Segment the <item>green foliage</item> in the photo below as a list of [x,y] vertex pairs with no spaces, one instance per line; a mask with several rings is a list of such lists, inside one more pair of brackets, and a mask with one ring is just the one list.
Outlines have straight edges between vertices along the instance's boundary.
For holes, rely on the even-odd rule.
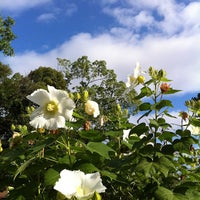
[[[188,115],[186,123],[181,124],[175,131],[169,120],[169,117],[174,118],[169,114],[168,109],[173,107],[172,102],[167,99],[168,95],[178,91],[163,83],[170,81],[166,77],[166,73],[162,70],[155,70],[152,66],[149,70],[150,79],[139,85],[140,89],[137,95],[135,88],[125,88],[124,84],[117,82],[114,72],[106,69],[104,62],[96,62],[92,63],[83,57],[72,64],[67,60],[59,59],[61,65],[66,67],[65,70],[68,87],[73,79],[79,79],[80,84],[72,87],[73,97],[76,103],[76,108],[73,115],[76,120],[66,123],[67,128],[50,131],[46,130],[45,131],[22,128],[17,131],[21,134],[14,138],[10,138],[10,147],[4,149],[0,154],[0,179],[1,187],[12,187],[13,189],[9,191],[8,199],[64,199],[63,195],[56,192],[53,188],[56,182],[59,178],[59,174],[63,169],[74,170],[80,170],[86,173],[100,172],[103,183],[107,188],[105,193],[101,194],[102,199],[153,200],[163,200],[194,199],[200,197],[199,149],[194,147],[199,145],[198,137],[194,137],[188,128],[190,124],[200,127],[199,118],[192,113]],[[133,102],[138,102],[135,106],[140,114],[136,124],[129,123],[129,115],[124,111],[123,102],[127,105],[125,100],[121,97],[125,94],[128,96],[133,89],[135,91],[130,95]],[[101,115],[96,118],[87,115],[84,111],[84,104],[87,98],[91,98],[98,101],[101,108]],[[115,92],[107,100],[106,97],[112,91],[103,91],[116,88]],[[129,135],[124,139],[123,130],[129,130]],[[93,198],[99,198],[98,194],[95,194]],[[96,80],[99,84],[93,84]],[[114,107],[110,104],[115,102]],[[83,91],[88,91],[88,95]]]
[[37,69],[32,71],[28,74],[28,78],[34,83],[37,85],[37,88],[46,88],[47,85],[49,85],[53,86],[58,89],[66,89],[66,85],[63,74],[60,72],[50,67],[40,67]]
[[101,113],[107,115],[116,111],[117,104],[121,104],[124,109],[132,106],[137,104],[137,100],[134,100],[133,95],[135,95],[135,91],[133,90],[127,93],[128,94],[124,93],[126,86],[124,82],[118,81],[115,72],[111,69],[107,69],[106,62],[101,60],[100,61],[96,60],[93,62],[89,61],[87,56],[83,56],[72,63],[66,59],[57,58],[58,64],[65,75],[65,79],[67,84],[68,89],[70,89],[70,92],[74,93],[74,97],[78,93],[83,96],[84,91],[88,91],[89,95],[91,99],[97,101],[99,104],[101,109]]
[[0,15],[0,51],[2,51],[4,55],[9,56],[15,55],[14,54],[14,50],[11,45],[11,41],[15,39],[16,37],[14,33],[13,34],[11,27],[12,29],[12,27],[15,23],[15,21],[10,17],[5,18],[7,19],[3,19]]

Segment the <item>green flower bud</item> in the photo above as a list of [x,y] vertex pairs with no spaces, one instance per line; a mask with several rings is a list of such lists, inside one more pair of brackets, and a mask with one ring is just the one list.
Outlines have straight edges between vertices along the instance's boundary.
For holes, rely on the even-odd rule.
[[74,94],[73,93],[69,93],[69,98],[74,99]]
[[122,112],[120,104],[117,104],[117,111],[121,113]]
[[167,72],[162,69],[158,71],[158,78],[160,79],[165,78],[166,74],[166,73]]
[[78,101],[81,97],[80,93],[77,92],[76,94],[76,98]]
[[11,129],[13,132],[16,128],[14,124],[11,125]]
[[137,79],[138,83],[144,83],[145,79],[145,77],[141,75],[140,76],[139,75]]
[[89,94],[87,90],[83,91],[83,97],[84,101],[87,101],[89,96]]

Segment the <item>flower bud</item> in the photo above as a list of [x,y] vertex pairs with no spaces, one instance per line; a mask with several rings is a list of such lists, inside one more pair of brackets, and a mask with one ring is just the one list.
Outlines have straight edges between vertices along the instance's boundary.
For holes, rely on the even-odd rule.
[[140,76],[139,75],[137,79],[138,83],[144,83],[145,79],[145,77],[141,75]]
[[87,130],[85,131],[90,130],[91,122],[90,121],[86,121],[84,124],[84,130]]
[[11,129],[13,132],[16,128],[14,124],[11,125]]
[[120,104],[117,104],[117,111],[121,113],[122,112]]
[[162,93],[167,93],[170,89],[170,85],[166,83],[162,83],[160,87]]
[[69,93],[69,98],[74,99],[74,94],[73,93]]
[[188,117],[188,113],[183,111],[184,112],[180,112],[179,115],[185,122]]
[[22,129],[22,125],[18,125],[17,127],[20,132]]
[[80,93],[77,92],[76,94],[76,98],[78,101],[81,97]]
[[125,109],[124,112],[127,117],[129,113],[128,109]]
[[87,101],[89,96],[89,94],[87,90],[84,90],[83,93],[83,97],[84,101]]
[[166,70],[165,72],[163,69],[159,70],[158,75],[158,76],[160,79],[165,78],[166,74]]
[[45,129],[43,128],[39,128],[37,129],[39,133],[44,133],[45,131]]

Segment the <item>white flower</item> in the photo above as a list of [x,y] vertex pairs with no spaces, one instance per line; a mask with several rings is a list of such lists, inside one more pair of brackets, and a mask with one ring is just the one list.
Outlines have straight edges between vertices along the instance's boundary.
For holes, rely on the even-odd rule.
[[136,84],[144,82],[145,79],[144,76],[140,75],[142,74],[141,69],[140,63],[138,62],[137,62],[135,67],[134,72],[132,75],[128,76],[128,79],[126,83],[126,86],[129,87],[133,85],[137,85]]
[[191,125],[188,127],[188,131],[189,129],[191,133],[193,135],[200,135],[200,127],[195,126]]
[[94,101],[88,100],[87,101],[85,104],[85,112],[89,115],[94,115],[92,116],[96,118],[100,113],[98,104]]
[[129,134],[131,129],[126,129],[128,130],[123,130],[123,140],[126,141],[127,141],[128,138],[129,140]]
[[78,170],[76,171],[72,171],[64,169],[60,172],[60,176],[59,180],[55,183],[54,189],[58,191],[64,195],[65,197],[69,199],[73,197],[73,196],[80,200],[86,200],[92,197],[96,191],[97,192],[100,193],[105,192],[106,188],[102,183],[99,172],[89,174],[85,174],[84,172]]
[[72,117],[73,110],[75,107],[75,105],[72,99],[70,99],[68,94],[66,91],[60,90],[55,89],[53,86],[47,86],[48,90],[49,91],[47,91],[43,89],[39,89],[35,91],[30,95],[27,96],[28,99],[39,106],[38,108],[34,110],[30,117],[31,120],[30,123],[34,128],[44,128],[50,130],[55,130],[59,128],[64,128],[65,126],[65,120],[70,120]]

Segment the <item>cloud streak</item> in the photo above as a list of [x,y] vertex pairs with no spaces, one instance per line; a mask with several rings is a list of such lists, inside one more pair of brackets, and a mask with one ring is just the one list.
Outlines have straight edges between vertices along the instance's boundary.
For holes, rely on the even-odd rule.
[[46,3],[49,3],[53,0],[30,0],[32,1],[28,0],[4,0],[6,1],[1,1],[0,6],[0,10],[10,11],[15,12],[19,12],[38,6],[40,6]]

